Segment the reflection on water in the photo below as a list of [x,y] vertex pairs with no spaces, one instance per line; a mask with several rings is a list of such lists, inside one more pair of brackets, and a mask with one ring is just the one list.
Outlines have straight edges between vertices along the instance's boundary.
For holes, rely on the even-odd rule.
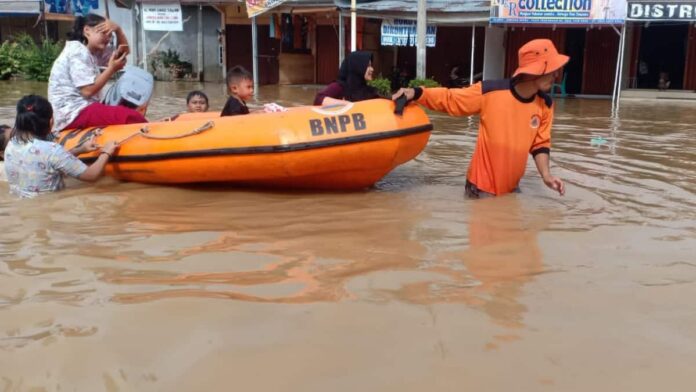
[[[337,377],[328,364],[353,369],[349,379],[340,378],[340,390],[452,390],[440,379],[489,390],[534,389],[552,384],[563,390],[613,389],[651,390],[649,380],[669,376],[678,390],[684,379],[679,364],[695,360],[696,345],[689,299],[695,294],[696,206],[696,115],[689,104],[624,103],[618,118],[611,118],[608,101],[569,100],[557,103],[553,155],[553,171],[568,182],[567,197],[559,198],[544,187],[531,164],[519,195],[476,201],[463,199],[464,176],[476,139],[476,119],[432,114],[435,131],[427,149],[413,161],[392,172],[372,190],[353,193],[260,192],[222,188],[161,187],[104,180],[93,186],[70,182],[68,190],[32,200],[16,200],[7,195],[7,185],[0,182],[0,214],[4,226],[0,241],[0,381],[4,389],[151,390],[218,390],[229,370],[219,363],[234,364],[240,385],[252,390],[325,390],[334,388]],[[222,107],[226,98],[219,84],[157,84],[149,116],[157,119],[183,110],[185,93],[201,88],[210,95],[212,108]],[[288,106],[310,103],[316,88],[267,86],[250,106],[272,101]],[[25,93],[45,93],[44,84],[2,83],[0,123],[11,123],[16,100]],[[638,363],[646,351],[670,364],[670,368]],[[491,371],[503,363],[515,377],[470,376]],[[591,349],[604,350],[609,344],[617,345],[607,357],[590,356]],[[278,377],[259,380],[255,366],[270,370]],[[64,357],[90,357],[90,361],[63,364]],[[378,384],[370,374],[380,372],[391,384]],[[641,365],[643,377],[622,377]],[[561,353],[547,347],[548,340],[566,349]],[[593,146],[592,137],[603,137],[608,143]],[[541,370],[533,374],[523,371],[529,363]],[[663,309],[670,314],[650,316],[651,309]],[[624,334],[614,336],[607,326]]]

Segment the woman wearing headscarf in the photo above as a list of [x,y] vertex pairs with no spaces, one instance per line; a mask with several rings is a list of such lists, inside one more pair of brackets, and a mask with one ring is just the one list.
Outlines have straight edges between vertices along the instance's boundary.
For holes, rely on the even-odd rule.
[[373,71],[372,62],[373,56],[371,52],[363,51],[357,51],[351,53],[343,62],[340,68],[337,80],[333,82],[317,93],[314,101],[314,105],[322,105],[340,100],[344,100],[355,102],[380,97],[375,89],[366,83],[373,79]]

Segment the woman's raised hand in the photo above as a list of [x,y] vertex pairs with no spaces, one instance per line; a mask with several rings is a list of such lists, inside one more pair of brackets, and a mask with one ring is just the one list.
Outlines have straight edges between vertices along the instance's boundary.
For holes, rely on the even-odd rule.
[[120,26],[111,20],[110,19],[106,19],[105,21],[96,26],[96,31],[102,33],[110,34],[116,32],[120,30]]

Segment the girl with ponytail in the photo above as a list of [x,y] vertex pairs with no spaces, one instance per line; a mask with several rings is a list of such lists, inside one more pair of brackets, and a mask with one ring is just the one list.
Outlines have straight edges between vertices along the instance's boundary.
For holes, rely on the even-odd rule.
[[[102,126],[119,124],[148,122],[137,110],[121,106],[109,106],[101,103],[102,91],[111,77],[125,66],[127,56],[129,52],[127,39],[121,28],[113,21],[94,14],[76,17],[72,31],[68,35],[69,39],[61,53],[54,63],[49,77],[48,98],[55,111],[54,133],[69,128],[82,128],[92,126]],[[117,50],[109,46],[113,33],[117,38]],[[103,72],[100,71],[100,66],[105,68]]]
[[[10,187],[10,192],[20,197],[33,197],[41,193],[57,191],[64,188],[63,176],[67,175],[85,181],[94,182],[102,175],[104,167],[117,148],[117,144],[113,141],[108,143],[104,146],[95,162],[88,166],[67,151],[59,144],[52,142],[51,128],[53,124],[53,110],[50,103],[45,98],[35,95],[30,95],[22,98],[17,105],[17,115],[15,124],[4,152],[5,172]],[[75,153],[91,151],[87,149]],[[99,147],[92,145],[91,150]]]

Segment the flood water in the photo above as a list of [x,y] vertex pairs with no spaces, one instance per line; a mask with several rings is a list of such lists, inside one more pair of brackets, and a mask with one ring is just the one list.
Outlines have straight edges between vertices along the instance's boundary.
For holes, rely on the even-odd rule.
[[[612,118],[608,100],[568,100],[557,102],[551,170],[567,182],[567,195],[561,198],[544,187],[531,163],[519,194],[479,201],[463,199],[465,173],[476,139],[476,119],[431,115],[435,130],[425,151],[367,191],[351,193],[304,193],[150,186],[104,179],[93,186],[70,182],[70,189],[31,200],[15,200],[8,195],[6,183],[0,183],[0,391],[188,391],[219,390],[272,391],[676,391],[693,389],[696,337],[696,103],[624,102],[617,118]],[[203,87],[217,110],[225,103],[221,85],[158,84],[149,115],[152,119],[182,111],[186,92]],[[11,123],[17,98],[31,92],[45,94],[44,84],[4,83],[0,85],[0,123]],[[257,103],[274,101],[287,106],[311,103],[315,87],[262,87]]]

